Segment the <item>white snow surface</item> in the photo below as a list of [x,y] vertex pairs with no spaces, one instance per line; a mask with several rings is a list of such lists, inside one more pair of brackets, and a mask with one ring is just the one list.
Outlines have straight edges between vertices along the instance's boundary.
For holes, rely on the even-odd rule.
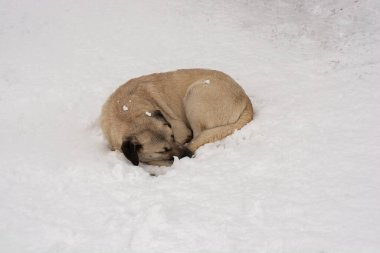
[[[108,252],[146,253],[151,252],[199,253],[298,252],[380,252],[380,2],[375,0],[303,1],[299,0],[219,1],[152,0],[148,1],[97,0],[91,1],[57,0],[53,1],[0,0],[0,252],[14,253],[25,252]],[[256,112],[254,121],[224,140],[204,146],[197,151],[196,158],[176,160],[170,169],[162,169],[148,166],[134,167],[119,153],[110,151],[102,135],[97,121],[102,104],[117,87],[131,78],[150,73],[193,67],[217,69],[226,72],[238,81],[250,97]],[[152,177],[145,170],[156,171],[160,176]]]

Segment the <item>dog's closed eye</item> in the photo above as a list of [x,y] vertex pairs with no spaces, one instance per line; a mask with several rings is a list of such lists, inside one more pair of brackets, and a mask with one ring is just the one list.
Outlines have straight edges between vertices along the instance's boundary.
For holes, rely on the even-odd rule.
[[172,151],[172,148],[165,147],[166,148],[162,149],[164,150],[158,153],[166,153]]

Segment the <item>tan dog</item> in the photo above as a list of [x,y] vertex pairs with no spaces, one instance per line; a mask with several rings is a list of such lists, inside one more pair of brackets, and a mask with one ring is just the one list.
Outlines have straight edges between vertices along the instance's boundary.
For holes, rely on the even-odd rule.
[[137,166],[141,162],[161,166],[170,166],[174,160],[174,156],[181,158],[185,156],[192,157],[193,153],[202,145],[219,140],[231,134],[236,130],[241,128],[253,119],[253,111],[251,102],[241,87],[229,76],[219,71],[200,69],[185,69],[171,72],[153,74],[136,78],[119,87],[109,98],[103,107],[101,117],[101,128],[112,149],[122,151],[127,159]]

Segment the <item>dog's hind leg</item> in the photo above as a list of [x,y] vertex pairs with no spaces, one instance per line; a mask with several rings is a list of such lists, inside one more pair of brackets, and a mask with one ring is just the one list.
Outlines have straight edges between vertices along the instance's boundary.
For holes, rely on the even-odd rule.
[[224,138],[239,129],[252,120],[253,116],[253,110],[251,102],[239,85],[232,80],[225,80],[210,78],[211,79],[197,81],[189,87],[188,91],[184,100],[185,105],[186,115],[193,131],[193,140],[188,144],[188,148],[193,152],[201,146],[207,143],[213,142]]
[[238,120],[234,123],[215,127],[198,132],[196,137],[188,144],[187,148],[194,153],[199,147],[205,144],[214,142],[222,139],[230,135],[235,131],[241,129],[245,125],[251,121],[253,117],[253,111],[251,103],[248,103],[246,107],[240,116]]

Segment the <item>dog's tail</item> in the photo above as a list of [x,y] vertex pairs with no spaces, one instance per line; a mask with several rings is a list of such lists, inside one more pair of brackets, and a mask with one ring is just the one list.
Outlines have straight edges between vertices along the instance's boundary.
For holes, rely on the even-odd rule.
[[222,139],[240,129],[248,123],[253,120],[254,112],[251,102],[247,97],[246,106],[242,112],[238,120],[234,123],[216,127],[202,131],[187,147],[193,152],[201,146],[205,144],[217,141]]

